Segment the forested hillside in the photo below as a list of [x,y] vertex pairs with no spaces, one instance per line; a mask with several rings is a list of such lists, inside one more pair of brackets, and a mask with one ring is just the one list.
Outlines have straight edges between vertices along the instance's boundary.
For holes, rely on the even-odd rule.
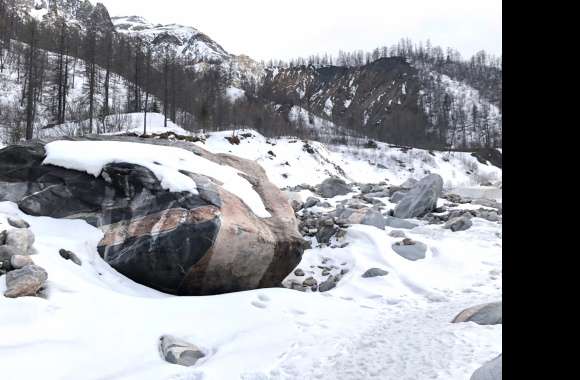
[[385,141],[395,144],[443,149],[467,149],[502,146],[502,60],[480,52],[467,61],[454,50],[403,40],[394,46],[378,48],[371,52],[340,52],[336,57],[326,54],[284,62],[257,62],[248,57],[230,54],[208,36],[192,27],[177,25],[155,25],[137,16],[111,18],[103,4],[92,5],[88,0],[0,0],[0,85],[4,89],[0,101],[0,126],[6,139],[32,138],[38,130],[65,123],[88,120],[85,133],[96,133],[100,122],[108,115],[141,112],[161,112],[171,121],[190,129],[216,130],[251,127],[268,136],[290,134],[312,138],[356,136]]

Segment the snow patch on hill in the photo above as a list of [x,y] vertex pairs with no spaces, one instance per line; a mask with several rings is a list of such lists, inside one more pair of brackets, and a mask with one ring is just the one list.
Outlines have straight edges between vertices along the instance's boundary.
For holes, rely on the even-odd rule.
[[[502,180],[502,170],[490,164],[482,164],[469,153],[430,151],[418,149],[406,149],[393,147],[385,143],[377,143],[377,149],[355,146],[324,144],[312,141],[307,142],[294,138],[269,139],[252,130],[239,130],[235,133],[242,138],[240,145],[233,145],[225,138],[232,135],[234,131],[226,131],[209,133],[205,142],[195,143],[214,153],[230,153],[240,157],[256,161],[265,168],[271,181],[280,187],[295,186],[306,183],[318,184],[331,175],[340,177],[349,182],[368,183],[377,183],[383,181],[398,185],[410,177],[419,179],[431,173],[440,174],[444,179],[446,188],[477,186],[485,182],[497,182]],[[305,144],[309,145],[315,153],[308,153]],[[245,133],[252,137],[243,137]]]

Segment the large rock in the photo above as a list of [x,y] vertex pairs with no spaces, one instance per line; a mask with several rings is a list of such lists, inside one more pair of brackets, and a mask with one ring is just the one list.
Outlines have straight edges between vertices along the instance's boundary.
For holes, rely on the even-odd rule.
[[318,192],[322,197],[327,198],[332,198],[336,196],[342,195],[346,195],[352,191],[352,187],[343,180],[335,177],[331,177],[323,181],[318,187]]
[[502,301],[499,302],[484,304],[472,307],[465,310],[460,313],[453,319],[452,323],[473,322],[482,325],[491,325],[502,324]]
[[6,285],[7,289],[4,294],[5,297],[11,298],[15,298],[29,296],[35,296],[42,287],[48,278],[47,272],[41,267],[34,265],[28,265],[21,269],[11,271],[6,276]]
[[475,371],[473,375],[471,376],[470,380],[502,380],[502,353],[499,356],[492,360],[486,363],[481,367]]
[[169,335],[165,335],[160,338],[159,345],[159,350],[164,360],[170,363],[189,367],[195,365],[198,360],[206,356],[201,349],[194,345],[178,338]]
[[266,218],[257,217],[240,198],[223,188],[220,182],[193,172],[181,171],[195,180],[199,194],[166,191],[153,173],[145,167],[128,163],[118,162],[106,165],[98,178],[83,172],[42,164],[46,154],[43,142],[6,147],[0,151],[0,200],[15,201],[21,210],[30,215],[82,219],[103,231],[104,235],[97,248],[102,258],[118,271],[137,282],[164,292],[181,295],[207,295],[279,286],[283,280],[300,262],[305,243],[298,231],[298,224],[288,200],[276,186],[269,182],[263,169],[254,162],[225,154],[215,155],[187,142],[127,137],[93,137],[93,140],[111,140],[178,147],[221,165],[233,167],[251,184],[272,217]]
[[441,195],[443,190],[443,179],[438,174],[432,174],[419,181],[399,202],[394,211],[394,216],[403,219],[420,217],[434,210],[437,206],[437,202]]

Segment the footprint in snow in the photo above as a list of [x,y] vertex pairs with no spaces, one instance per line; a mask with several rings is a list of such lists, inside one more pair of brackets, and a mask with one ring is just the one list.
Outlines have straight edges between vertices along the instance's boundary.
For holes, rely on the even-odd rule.
[[252,305],[258,308],[265,309],[267,308],[267,304],[257,301],[254,301],[250,303],[252,304],[250,305]]

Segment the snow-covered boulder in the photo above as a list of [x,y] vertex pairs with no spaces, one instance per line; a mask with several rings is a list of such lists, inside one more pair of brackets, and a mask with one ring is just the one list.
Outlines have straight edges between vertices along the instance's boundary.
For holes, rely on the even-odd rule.
[[486,363],[481,367],[475,371],[473,375],[471,376],[470,380],[502,380],[502,353],[499,356],[492,360]]
[[441,176],[436,174],[431,174],[419,181],[398,203],[394,211],[394,216],[403,219],[418,217],[420,217],[434,210],[437,206],[437,201],[441,196],[443,189],[443,180]]
[[129,137],[91,138],[5,147],[0,152],[0,201],[15,201],[22,211],[31,215],[61,218],[82,219],[101,229],[104,235],[97,248],[101,257],[118,271],[137,282],[168,293],[184,295],[206,295],[278,286],[300,261],[305,242],[299,234],[294,212],[287,199],[278,188],[269,182],[263,169],[254,162],[228,155],[212,154],[190,143]]

